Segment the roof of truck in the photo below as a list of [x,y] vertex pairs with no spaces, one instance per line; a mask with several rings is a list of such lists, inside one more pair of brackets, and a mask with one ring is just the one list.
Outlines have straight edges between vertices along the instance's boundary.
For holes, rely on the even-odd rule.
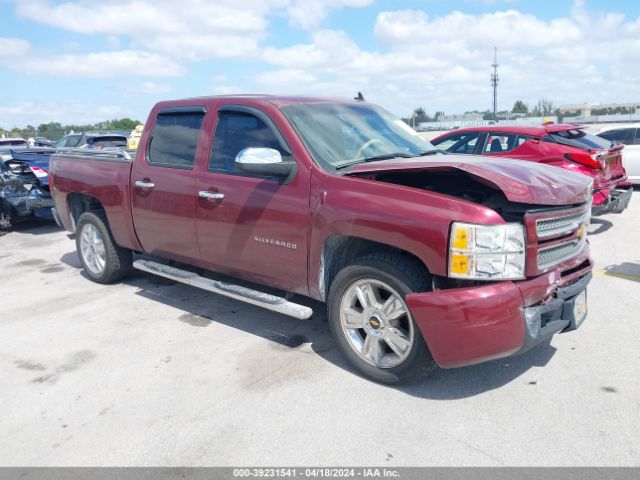
[[177,106],[186,103],[193,104],[198,101],[202,102],[223,100],[230,101],[234,100],[256,104],[271,104],[279,108],[289,105],[298,104],[321,103],[365,103],[361,100],[351,99],[347,98],[329,97],[295,96],[282,96],[263,94],[235,94],[232,95],[205,96],[171,100],[159,102],[160,104]]

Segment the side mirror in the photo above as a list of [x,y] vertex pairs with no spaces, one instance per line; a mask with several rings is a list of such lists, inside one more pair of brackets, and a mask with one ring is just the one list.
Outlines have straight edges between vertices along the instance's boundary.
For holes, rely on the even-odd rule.
[[256,147],[250,147],[242,150],[238,153],[235,159],[235,164],[237,169],[250,174],[268,177],[277,177],[289,180],[295,171],[296,165],[295,161],[284,161],[279,151],[270,148]]

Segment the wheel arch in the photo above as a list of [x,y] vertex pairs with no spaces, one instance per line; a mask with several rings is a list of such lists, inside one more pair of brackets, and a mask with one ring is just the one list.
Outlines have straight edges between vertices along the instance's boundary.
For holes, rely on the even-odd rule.
[[107,220],[107,227],[109,227],[108,220],[105,209],[101,202],[97,198],[81,193],[69,193],[67,196],[67,205],[70,218],[73,223],[73,230],[75,231],[77,223],[81,215],[86,212],[101,212]]
[[320,267],[317,280],[320,299],[326,301],[333,281],[338,272],[345,267],[354,263],[357,259],[376,252],[380,252],[402,256],[418,265],[423,269],[425,275],[431,275],[429,268],[418,256],[401,248],[356,236],[335,234],[326,238],[323,245],[320,261]]

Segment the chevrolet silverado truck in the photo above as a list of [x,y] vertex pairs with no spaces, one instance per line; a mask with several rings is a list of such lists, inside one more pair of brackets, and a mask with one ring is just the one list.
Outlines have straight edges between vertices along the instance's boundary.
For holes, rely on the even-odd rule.
[[98,283],[110,283],[126,277],[134,268],[304,320],[312,316],[312,308],[293,301],[297,293],[326,303],[328,321],[339,350],[358,373],[383,384],[412,381],[439,367],[458,367],[516,354],[547,340],[556,333],[577,329],[586,317],[586,291],[592,268],[585,228],[590,219],[592,180],[585,176],[546,165],[486,157],[448,155],[436,149],[396,117],[382,109],[362,101],[246,95],[199,98],[160,102],[152,109],[137,151],[59,151],[51,160],[50,181],[57,221],[75,235],[76,247],[86,275]]

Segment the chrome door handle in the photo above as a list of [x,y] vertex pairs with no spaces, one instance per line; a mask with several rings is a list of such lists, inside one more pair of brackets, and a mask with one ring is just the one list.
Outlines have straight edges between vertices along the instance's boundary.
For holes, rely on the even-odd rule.
[[142,181],[138,180],[139,181],[135,181],[135,186],[139,188],[146,188],[151,189],[155,187],[155,184],[151,182],[146,181]]
[[224,199],[224,194],[216,192],[204,191],[198,191],[198,196],[202,198],[220,200]]

